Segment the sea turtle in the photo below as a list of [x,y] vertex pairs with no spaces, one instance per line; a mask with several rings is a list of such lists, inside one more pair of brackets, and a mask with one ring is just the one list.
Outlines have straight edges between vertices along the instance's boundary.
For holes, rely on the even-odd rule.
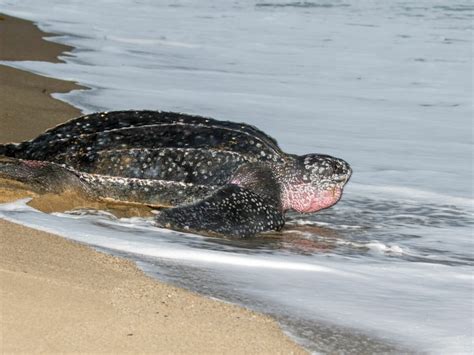
[[334,205],[341,197],[342,191],[351,174],[351,169],[345,161],[328,155],[312,154],[299,156],[283,153],[275,140],[251,125],[179,113],[158,111],[117,111],[95,113],[79,117],[51,129],[32,140],[17,144],[0,145],[0,178],[12,179],[26,183],[39,192],[59,192],[73,189],[94,198],[138,203],[160,208],[155,218],[157,225],[173,229],[215,233],[229,236],[246,237],[270,230],[280,230],[284,224],[284,212],[290,209],[305,213],[318,211]]

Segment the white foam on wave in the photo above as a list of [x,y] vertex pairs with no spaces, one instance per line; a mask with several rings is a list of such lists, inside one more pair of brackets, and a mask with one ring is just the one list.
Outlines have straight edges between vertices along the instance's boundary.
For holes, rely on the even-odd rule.
[[[295,219],[286,223],[286,225],[291,226],[291,225],[304,226],[312,226],[327,227],[334,226],[334,224],[332,223],[327,222],[310,220],[304,219]],[[354,230],[363,228],[363,226],[355,225],[349,225],[337,223],[337,228],[339,229]]]
[[396,245],[393,245],[389,246],[377,241],[373,241],[365,244],[363,245],[373,251],[389,254],[395,254],[400,255],[404,253],[404,250],[400,247]]
[[401,247],[397,245],[388,245],[376,240],[368,242],[358,242],[339,240],[335,240],[338,245],[352,246],[350,247],[361,249],[368,249],[373,252],[384,255],[406,255],[417,256],[411,253],[409,254],[406,249]]
[[180,42],[175,41],[171,41],[164,39],[137,38],[125,37],[112,36],[108,36],[108,39],[119,42],[133,44],[137,44],[149,46],[154,45],[161,45],[178,47],[189,48],[198,48],[199,46],[195,44]]

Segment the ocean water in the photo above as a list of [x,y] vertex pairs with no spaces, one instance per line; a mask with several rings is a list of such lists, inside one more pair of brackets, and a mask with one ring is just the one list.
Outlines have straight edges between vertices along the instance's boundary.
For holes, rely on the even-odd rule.
[[50,39],[76,47],[61,63],[21,62],[2,63],[46,75],[76,81],[92,89],[56,96],[86,111],[126,109],[164,109],[252,123],[276,138],[284,150],[291,153],[327,153],[348,160],[355,172],[337,206],[313,215],[289,214],[285,231],[250,240],[226,240],[173,232],[154,227],[150,219],[119,219],[106,212],[81,210],[48,215],[28,207],[23,201],[0,206],[0,217],[59,234],[132,259],[151,276],[221,299],[273,315],[287,332],[310,351],[328,353],[422,352],[427,353],[473,353],[473,276],[473,107],[472,26],[474,7],[468,0],[374,1],[166,1],[124,0],[87,2],[44,0],[0,1],[0,11],[37,22],[43,30],[60,35]]

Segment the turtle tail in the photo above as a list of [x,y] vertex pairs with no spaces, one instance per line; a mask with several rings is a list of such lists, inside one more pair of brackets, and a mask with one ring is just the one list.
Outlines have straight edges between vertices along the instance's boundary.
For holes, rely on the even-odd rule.
[[11,143],[7,144],[0,144],[0,156],[4,156],[13,158],[16,157],[16,154],[19,150],[19,144]]

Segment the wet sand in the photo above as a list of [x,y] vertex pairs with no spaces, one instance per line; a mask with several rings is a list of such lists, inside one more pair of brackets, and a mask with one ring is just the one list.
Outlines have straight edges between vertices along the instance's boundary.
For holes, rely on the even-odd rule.
[[[63,238],[0,220],[0,280],[1,288],[0,341],[2,353],[37,352],[152,353],[306,353],[282,333],[276,322],[269,318],[235,306],[212,300],[154,280],[146,276],[131,262],[95,251],[88,247],[68,241]],[[74,83],[56,80],[0,65],[0,142],[14,142],[32,138],[46,129],[81,114],[78,110],[50,97],[52,92],[66,92],[80,87]],[[57,62],[57,56],[72,48],[41,40],[46,35],[29,22],[0,14],[0,60],[39,60]],[[18,184],[10,184],[0,190],[0,202],[12,201],[20,197],[33,196],[25,187]],[[58,208],[59,201],[50,196],[51,210]]]
[[[80,110],[51,97],[51,93],[63,93],[83,88],[75,83],[48,78],[12,68],[4,65],[0,65],[0,83],[1,87],[0,104],[0,142],[21,141],[33,138],[45,130],[81,114]],[[58,58],[63,52],[72,50],[73,48],[42,40],[43,36],[52,36],[42,32],[30,22],[6,16],[0,14],[0,60],[30,60],[60,62]]]

